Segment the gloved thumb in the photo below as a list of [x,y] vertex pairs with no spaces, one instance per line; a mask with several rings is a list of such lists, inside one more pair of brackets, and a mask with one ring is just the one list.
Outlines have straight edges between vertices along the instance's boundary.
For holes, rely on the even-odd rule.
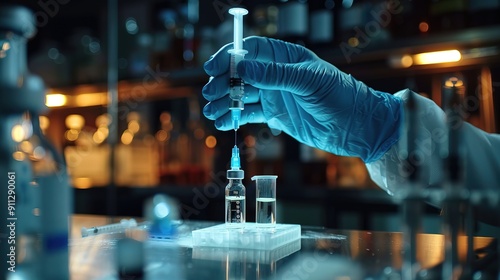
[[296,93],[300,93],[304,92],[304,84],[310,84],[301,82],[305,79],[307,80],[312,73],[307,67],[300,63],[285,63],[267,62],[252,60],[242,60],[237,66],[237,70],[239,75],[243,80],[246,83],[258,88],[270,90],[284,90]]

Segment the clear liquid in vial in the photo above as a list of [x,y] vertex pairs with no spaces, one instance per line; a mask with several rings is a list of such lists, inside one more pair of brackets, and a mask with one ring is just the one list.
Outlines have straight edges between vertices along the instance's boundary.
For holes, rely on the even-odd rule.
[[259,226],[274,226],[276,222],[276,199],[274,198],[257,198],[256,201],[257,201],[256,210],[256,222],[259,223]]
[[238,227],[242,226],[245,222],[245,196],[226,196],[226,225],[230,227]]

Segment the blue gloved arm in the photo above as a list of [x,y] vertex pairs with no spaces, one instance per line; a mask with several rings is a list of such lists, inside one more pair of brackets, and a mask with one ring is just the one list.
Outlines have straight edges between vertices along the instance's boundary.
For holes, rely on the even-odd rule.
[[[249,37],[244,40],[244,48],[249,51],[245,58],[237,67],[238,73],[245,82],[245,108],[242,113],[241,125],[248,123],[267,123],[271,128],[281,130],[303,143],[337,155],[361,157],[366,163],[378,160],[399,139],[399,129],[401,125],[402,101],[392,95],[374,90],[316,56],[313,52],[301,46],[273,39],[260,37]],[[212,77],[202,91],[203,95],[209,102],[204,108],[204,113],[207,118],[214,120],[217,128],[221,130],[232,130],[229,108],[229,55],[226,51],[233,46],[229,44],[220,49],[205,65],[206,72]]]

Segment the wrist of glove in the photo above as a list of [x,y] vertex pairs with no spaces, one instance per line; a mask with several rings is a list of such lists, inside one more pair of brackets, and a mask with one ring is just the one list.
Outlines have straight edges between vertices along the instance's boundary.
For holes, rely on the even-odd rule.
[[[241,124],[250,123],[266,122],[271,128],[281,130],[305,144],[339,155],[360,157],[366,162],[377,161],[399,138],[399,128],[401,124],[403,105],[401,100],[389,94],[374,90],[321,59],[304,47],[273,39],[258,37],[251,37],[244,40],[244,47],[248,52],[243,61],[238,64],[237,68],[239,76],[246,82],[246,90],[245,108],[242,113]],[[223,130],[231,130],[231,122],[228,110],[229,100],[227,96],[228,82],[228,66],[223,66],[229,58],[226,49],[231,49],[230,44],[220,50],[205,66],[207,73],[213,77],[203,90],[204,97],[210,101],[204,108],[205,115],[210,119],[216,120],[216,128]]]

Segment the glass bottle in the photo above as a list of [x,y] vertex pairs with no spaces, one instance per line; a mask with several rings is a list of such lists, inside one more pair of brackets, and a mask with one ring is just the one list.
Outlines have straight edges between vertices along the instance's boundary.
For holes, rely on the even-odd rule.
[[68,248],[69,232],[69,221],[72,210],[72,189],[70,185],[65,162],[62,156],[43,134],[39,124],[39,116],[35,113],[31,113],[31,120],[33,127],[33,135],[30,140],[32,151],[29,156],[32,163],[33,177],[33,183],[39,188],[40,216],[42,240],[41,261],[41,273],[45,279],[69,279],[69,252]]
[[237,169],[231,169],[227,171],[227,176],[229,183],[225,189],[225,220],[226,226],[238,228],[243,227],[246,217],[245,201],[246,191],[242,181],[244,177],[244,171]]

